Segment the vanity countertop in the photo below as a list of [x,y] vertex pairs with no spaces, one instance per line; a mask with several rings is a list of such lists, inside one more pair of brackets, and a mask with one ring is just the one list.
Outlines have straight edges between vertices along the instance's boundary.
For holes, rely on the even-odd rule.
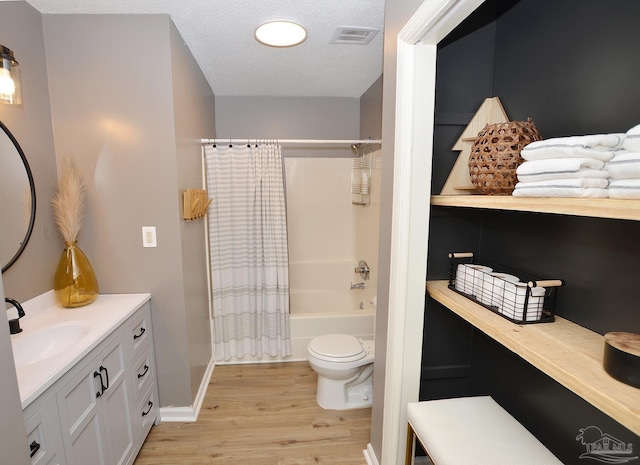
[[37,333],[52,327],[77,324],[87,328],[81,339],[70,347],[57,354],[36,362],[24,365],[16,362],[16,370],[22,408],[25,408],[101,342],[116,328],[150,299],[150,294],[102,294],[91,304],[76,308],[65,308],[56,303],[53,290],[22,303],[26,315],[20,321],[23,332],[11,336],[15,361],[21,355],[15,352],[21,338],[36,337]]

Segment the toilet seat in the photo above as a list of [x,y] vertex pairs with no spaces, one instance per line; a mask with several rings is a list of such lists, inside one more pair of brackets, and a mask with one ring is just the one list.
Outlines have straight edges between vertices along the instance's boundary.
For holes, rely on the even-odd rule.
[[363,348],[361,343],[354,336],[341,334],[330,334],[319,336],[313,339],[308,346],[308,352],[312,355],[320,360],[339,363],[351,362],[361,360],[367,356],[367,351]]

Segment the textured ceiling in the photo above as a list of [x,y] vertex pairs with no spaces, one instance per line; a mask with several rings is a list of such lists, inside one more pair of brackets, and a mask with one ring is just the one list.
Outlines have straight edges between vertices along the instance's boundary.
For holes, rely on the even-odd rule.
[[[221,96],[326,96],[359,98],[382,73],[382,54],[383,32],[378,33],[368,45],[329,44],[336,27],[362,27],[383,29],[384,0],[26,0],[42,14],[169,14],[202,70],[215,94]],[[292,20],[305,26],[308,32],[308,39],[299,46],[288,48],[273,48],[259,44],[254,38],[254,28],[265,22],[278,19]]]

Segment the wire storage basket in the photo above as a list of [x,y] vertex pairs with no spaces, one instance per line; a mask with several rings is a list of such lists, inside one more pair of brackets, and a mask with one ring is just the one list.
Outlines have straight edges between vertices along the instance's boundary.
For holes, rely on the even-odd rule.
[[484,307],[515,323],[524,324],[553,322],[555,318],[555,302],[558,288],[564,285],[564,281],[559,279],[540,280],[526,276],[518,271],[516,275],[493,270],[492,268],[474,263],[474,256],[472,252],[449,253],[449,288]]

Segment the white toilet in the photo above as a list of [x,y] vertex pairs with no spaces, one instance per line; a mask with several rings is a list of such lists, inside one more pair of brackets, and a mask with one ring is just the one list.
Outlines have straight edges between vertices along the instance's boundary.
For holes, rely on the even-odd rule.
[[316,399],[318,404],[324,409],[341,410],[370,407],[372,403],[372,382],[374,355],[374,340],[360,340],[353,336],[341,334],[329,334],[313,338],[307,348],[307,352],[309,363],[318,376]]

